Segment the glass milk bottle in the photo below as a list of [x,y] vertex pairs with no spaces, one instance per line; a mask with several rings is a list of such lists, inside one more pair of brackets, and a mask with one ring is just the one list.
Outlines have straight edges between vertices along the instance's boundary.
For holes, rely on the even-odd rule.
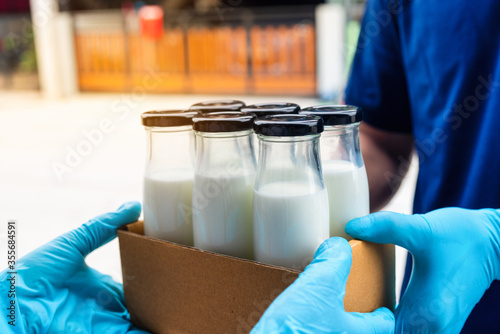
[[185,245],[193,246],[192,213],[191,202],[194,173],[192,157],[193,157],[193,144],[192,117],[197,114],[193,112],[183,112],[179,110],[151,111],[142,114],[142,123],[145,127],[147,138],[147,154],[143,188],[144,224],[145,235]]
[[325,125],[325,130],[321,136],[320,145],[324,179],[328,190],[330,213],[330,236],[339,236],[350,240],[353,239],[344,232],[346,223],[351,219],[369,214],[369,193],[367,175],[361,152],[359,140],[359,127],[362,116],[362,112],[360,108],[354,106],[340,105],[326,105],[302,109],[301,114],[321,116]]
[[242,258],[253,259],[252,213],[251,209],[256,168],[252,142],[253,126],[255,115],[229,112],[225,113],[197,115],[193,119],[193,126],[197,140],[197,157],[192,201],[193,205],[193,220],[194,242],[195,247],[206,250]]
[[197,103],[192,105],[189,109],[191,111],[195,111],[199,113],[199,114],[226,111],[240,111],[241,108],[245,106],[244,102],[237,100],[214,100],[212,101],[206,101]]
[[[281,114],[298,114],[300,110],[300,106],[294,103],[282,102],[273,102],[269,103],[261,103],[245,106],[241,108],[241,111],[255,114],[259,118],[265,116]],[[254,142],[254,148],[256,156],[258,161],[259,154],[259,150],[258,139],[255,133],[253,138]]]
[[253,211],[254,245],[255,259],[260,262],[302,270],[312,259],[315,251],[322,242],[329,237],[329,224],[328,195],[322,177],[318,146],[320,134],[323,130],[323,123],[320,117],[301,115],[277,115],[263,117],[256,120],[254,128],[260,142],[260,151],[259,164],[254,192]]

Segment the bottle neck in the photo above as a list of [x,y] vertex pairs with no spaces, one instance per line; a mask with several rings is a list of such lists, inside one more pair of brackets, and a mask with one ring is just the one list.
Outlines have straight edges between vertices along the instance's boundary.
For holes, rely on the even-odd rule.
[[361,152],[359,138],[359,123],[353,123],[355,124],[332,126],[325,126],[324,131],[321,137],[321,157],[322,161],[339,160],[348,161],[353,163],[358,167],[362,167],[364,164]]
[[212,176],[216,174],[223,173],[233,176],[251,174],[255,174],[256,168],[256,163],[252,138],[253,130],[244,130],[246,131],[226,132],[205,132],[195,131],[196,138],[197,154],[195,172],[200,175]]
[[146,153],[146,173],[152,173],[177,169],[184,170],[193,170],[194,146],[194,136],[191,126],[180,126],[176,127],[146,127],[147,142]]
[[320,189],[324,188],[319,157],[319,143],[320,135],[315,135],[291,137],[276,137],[259,135],[260,154],[259,159],[259,166],[256,185],[257,190],[261,187],[267,184],[277,182],[298,182],[310,184],[312,188]]

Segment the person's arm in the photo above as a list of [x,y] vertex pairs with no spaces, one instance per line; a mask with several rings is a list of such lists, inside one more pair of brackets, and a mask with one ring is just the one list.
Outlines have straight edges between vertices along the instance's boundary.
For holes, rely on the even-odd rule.
[[376,212],[386,205],[397,191],[403,179],[407,172],[409,164],[411,160],[413,148],[413,137],[411,134],[386,131],[380,130],[362,121],[360,128],[360,142],[369,182],[370,202],[370,206],[371,212]]
[[401,50],[401,39],[399,31],[399,18],[389,6],[389,0],[369,0],[367,4],[366,13],[362,23],[359,40],[345,96],[346,103],[358,106],[363,109],[363,120],[360,130],[361,147],[368,175],[370,191],[370,203],[371,211],[377,211],[389,201],[398,188],[404,176],[412,154],[413,145],[411,107],[408,90],[404,59]]

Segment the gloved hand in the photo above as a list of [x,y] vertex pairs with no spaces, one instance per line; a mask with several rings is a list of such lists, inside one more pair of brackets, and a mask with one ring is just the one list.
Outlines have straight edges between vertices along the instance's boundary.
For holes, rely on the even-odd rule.
[[380,212],[352,220],[346,226],[345,231],[353,237],[378,243],[392,243],[405,248],[413,255],[414,262],[412,275],[408,287],[395,311],[397,333],[459,333],[472,309],[493,281],[500,278],[500,212],[491,209],[477,210],[469,210],[457,208],[445,208],[422,215],[408,215],[386,212]]
[[140,214],[141,207],[139,202],[130,202],[121,206],[117,211],[98,216],[78,228],[60,236],[18,260],[16,267],[16,294],[15,298],[16,312],[15,328],[7,323],[10,319],[5,316],[11,300],[5,296],[10,286],[7,270],[0,273],[0,290],[3,295],[0,299],[1,314],[0,333],[127,333],[125,332],[146,333],[135,329],[130,321],[129,314],[125,306],[121,285],[108,276],[102,274],[86,265],[85,258],[88,254],[116,237],[116,231],[119,226],[136,221]]
[[313,334],[330,333],[358,333],[362,334],[377,333],[389,334],[394,332],[394,317],[391,311],[386,308],[380,308],[371,313],[349,313],[344,311],[343,300],[345,293],[345,286],[352,262],[351,247],[345,239],[335,237],[327,240],[320,246],[314,255],[314,259],[299,276],[296,281],[274,300],[250,334],[289,333],[309,333]]

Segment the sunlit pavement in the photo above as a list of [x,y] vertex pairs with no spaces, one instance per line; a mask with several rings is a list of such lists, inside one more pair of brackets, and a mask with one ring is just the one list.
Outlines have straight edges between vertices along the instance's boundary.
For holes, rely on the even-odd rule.
[[[54,100],[46,100],[36,93],[0,91],[0,223],[1,249],[5,249],[6,221],[15,218],[18,222],[18,244],[20,255],[25,254],[62,233],[76,227],[98,214],[114,210],[127,200],[142,200],[142,177],[145,154],[145,138],[139,115],[144,111],[154,109],[185,108],[196,102],[221,98],[235,98],[250,103],[278,101],[296,102],[303,107],[318,104],[315,98],[244,96],[158,95],[104,94],[82,94],[69,98]],[[116,280],[122,281],[117,241],[116,240],[88,256],[87,263],[97,269],[110,275]],[[410,214],[417,168],[410,168],[410,172],[397,194],[385,209]],[[398,283],[405,254],[398,251]],[[0,250],[0,269],[6,266],[6,254]]]

